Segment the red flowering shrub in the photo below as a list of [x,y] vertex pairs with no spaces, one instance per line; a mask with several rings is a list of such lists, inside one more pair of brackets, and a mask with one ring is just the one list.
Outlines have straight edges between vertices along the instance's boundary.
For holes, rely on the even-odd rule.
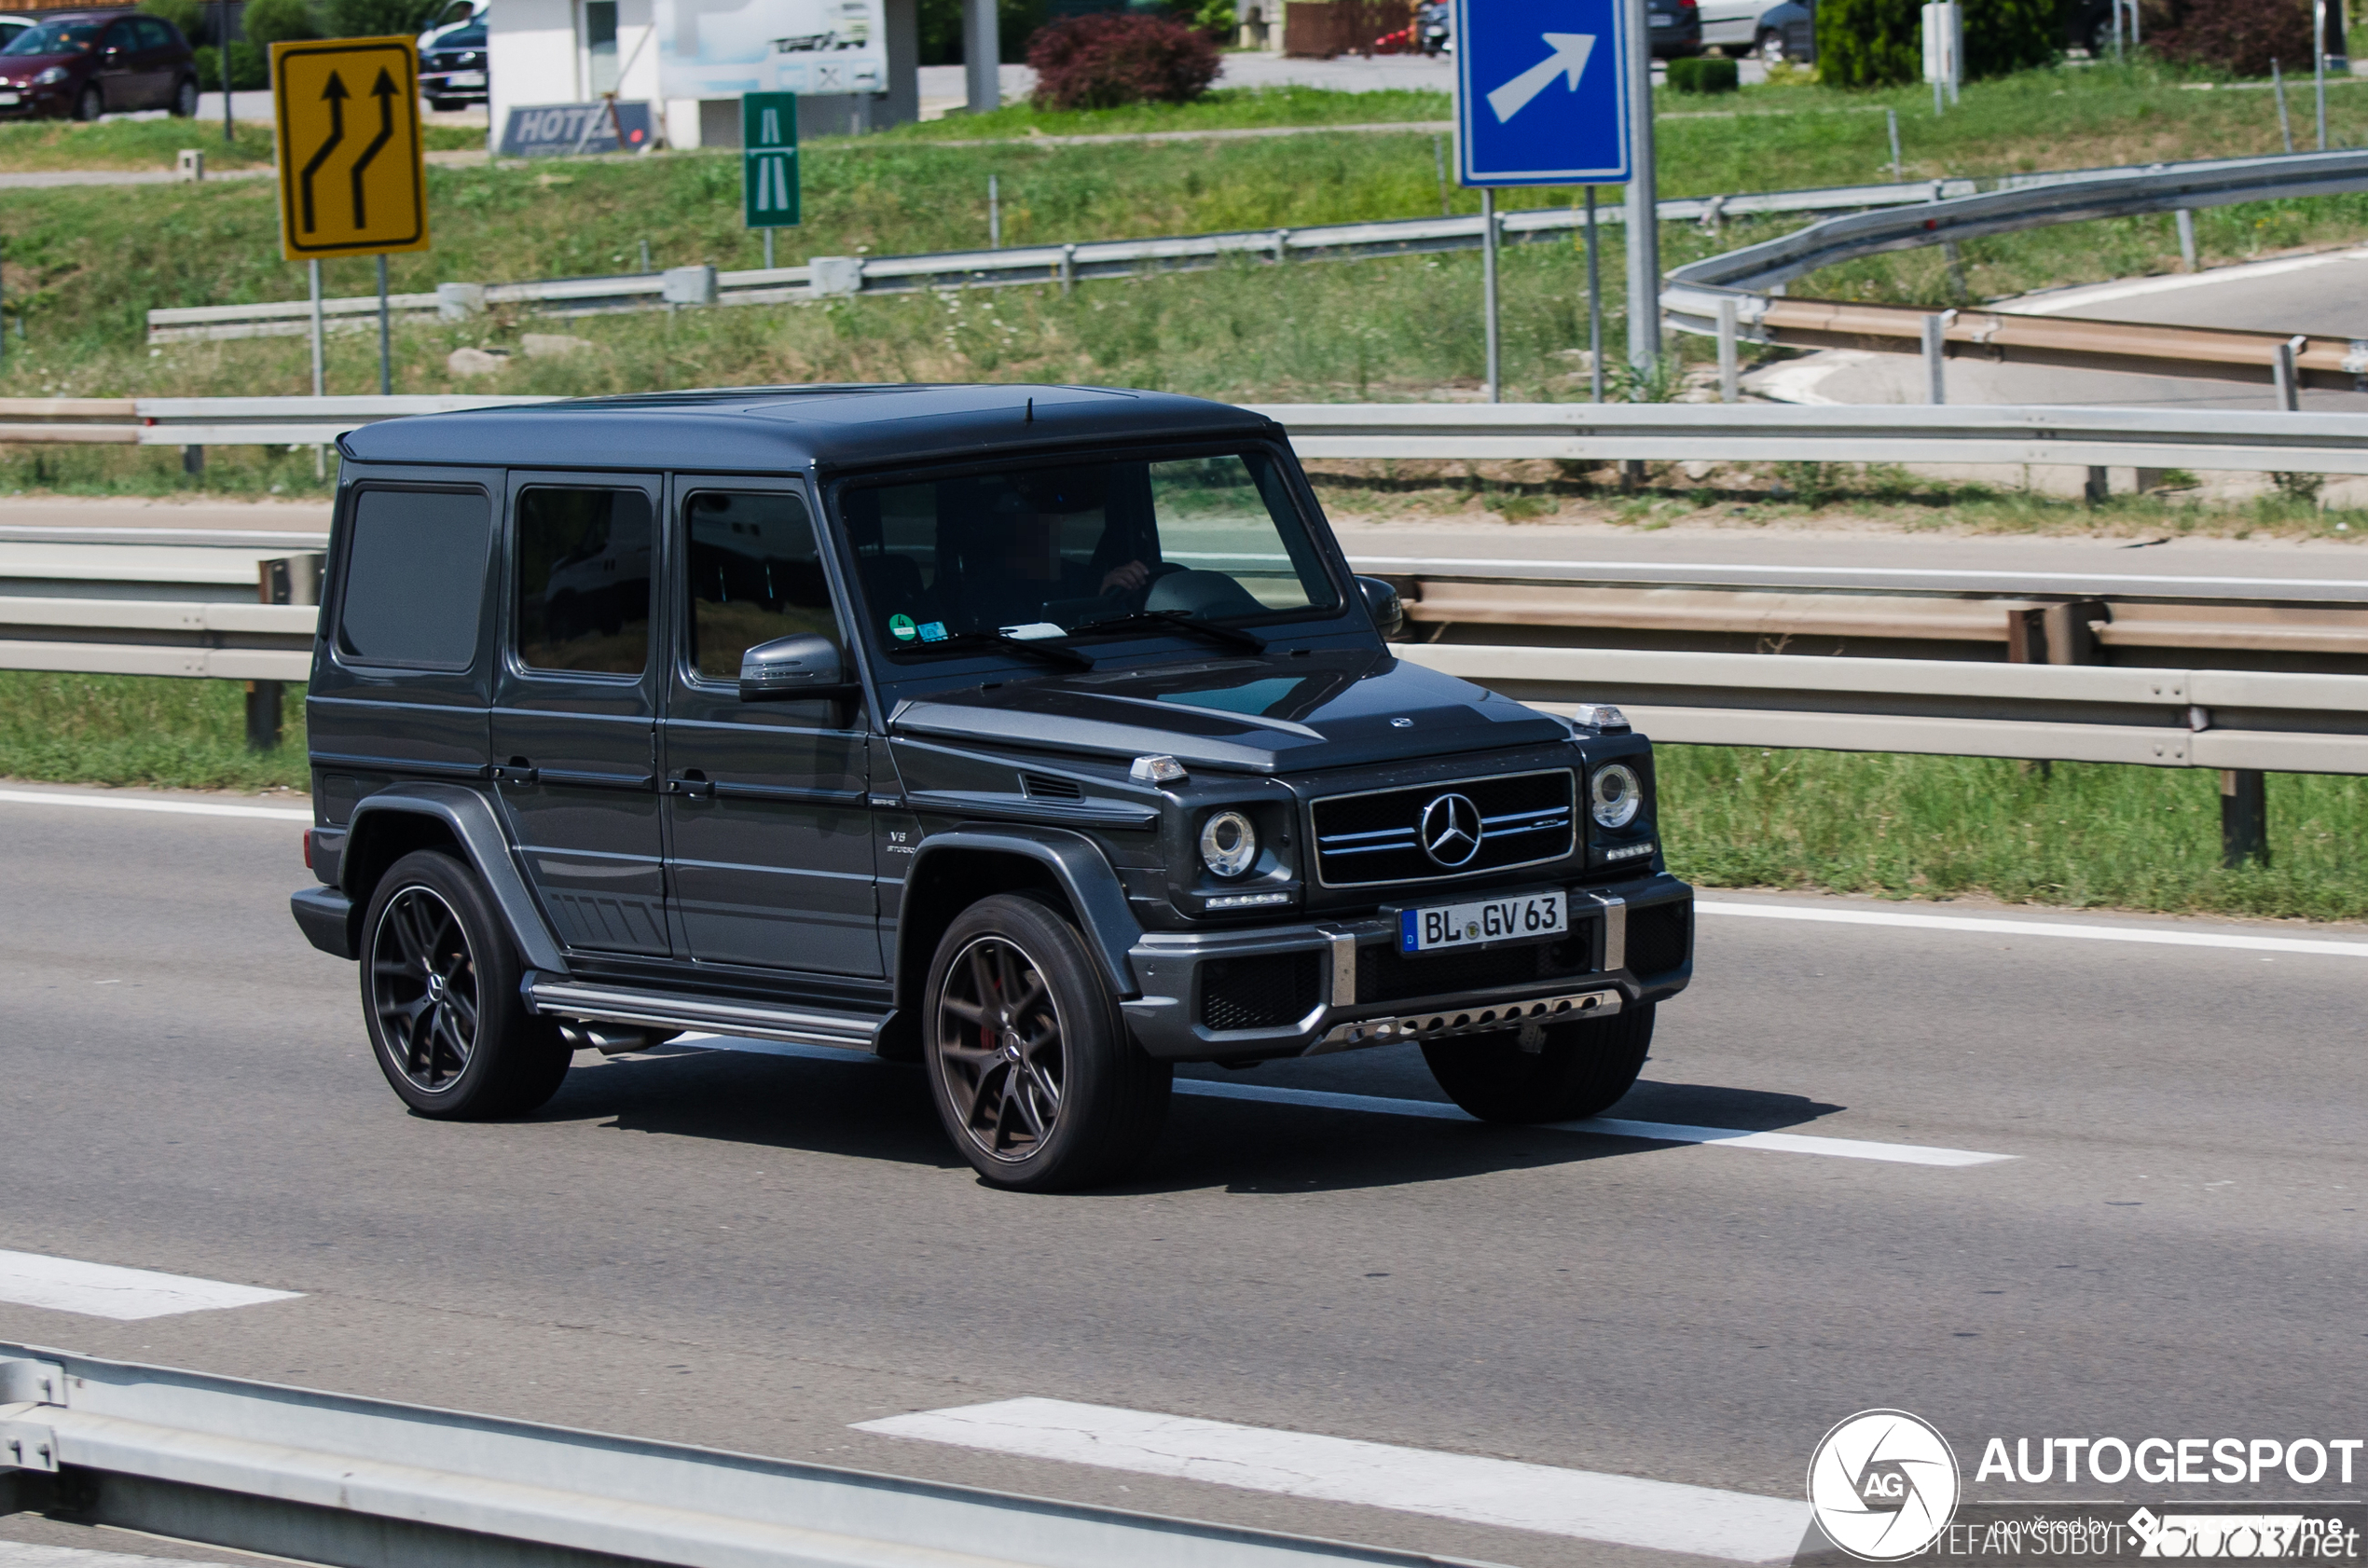
[[1178,21],[1150,14],[1109,12],[1081,15],[1043,27],[1030,38],[1026,61],[1038,76],[1033,101],[1038,108],[1061,110],[1108,108],[1146,102],[1185,103],[1204,95],[1222,66],[1218,49],[1205,34]]

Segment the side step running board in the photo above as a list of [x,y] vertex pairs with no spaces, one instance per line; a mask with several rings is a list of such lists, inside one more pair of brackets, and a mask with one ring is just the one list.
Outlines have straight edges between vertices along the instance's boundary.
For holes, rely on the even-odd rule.
[[585,983],[530,972],[523,989],[530,1008],[538,1013],[574,1019],[737,1035],[805,1044],[873,1051],[887,1015],[794,1009],[750,1001],[692,997]]

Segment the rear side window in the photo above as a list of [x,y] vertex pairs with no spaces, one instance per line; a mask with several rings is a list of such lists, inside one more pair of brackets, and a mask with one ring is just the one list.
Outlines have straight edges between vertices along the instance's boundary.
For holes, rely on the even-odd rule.
[[760,643],[795,634],[817,633],[845,647],[818,552],[815,532],[803,498],[791,492],[707,492],[693,494],[688,503],[691,661],[701,679],[729,681],[737,678],[744,651]]
[[518,659],[528,669],[637,675],[648,661],[652,598],[653,516],[649,498],[640,490],[538,487],[523,492],[517,505],[515,636]]
[[152,49],[172,48],[176,40],[165,22],[153,18],[143,17],[135,20],[135,24],[139,29],[141,48]]
[[491,503],[483,492],[435,492],[369,489],[356,497],[338,631],[340,653],[353,662],[434,669],[466,669],[475,659],[491,537]]

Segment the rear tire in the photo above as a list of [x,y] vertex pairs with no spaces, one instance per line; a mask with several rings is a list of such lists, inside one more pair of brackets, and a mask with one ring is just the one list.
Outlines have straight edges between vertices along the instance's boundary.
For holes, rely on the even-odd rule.
[[572,1060],[554,1020],[529,1013],[520,994],[521,964],[506,928],[474,872],[450,855],[424,849],[401,858],[382,877],[368,902],[361,951],[361,990],[373,1052],[392,1088],[417,1114],[439,1120],[486,1120],[521,1115],[542,1106],[556,1093]]
[[172,116],[183,118],[193,118],[198,111],[200,89],[194,78],[183,77],[175,87],[171,110]]
[[86,123],[98,121],[103,114],[103,99],[100,89],[95,84],[85,87],[77,97],[73,118]]
[[950,1138],[986,1182],[1027,1192],[1070,1190],[1115,1180],[1148,1154],[1165,1121],[1173,1066],[1148,1057],[1131,1038],[1113,995],[1077,929],[1064,915],[1033,897],[1006,893],[978,901],[956,919],[941,942],[926,983],[923,1023],[930,1094]]
[[1437,1082],[1459,1107],[1482,1121],[1515,1123],[1554,1122],[1595,1116],[1628,1093],[1647,1057],[1655,1022],[1655,1005],[1643,1003],[1607,1019],[1546,1026],[1540,1051],[1523,1052],[1512,1031],[1424,1042],[1423,1054]]

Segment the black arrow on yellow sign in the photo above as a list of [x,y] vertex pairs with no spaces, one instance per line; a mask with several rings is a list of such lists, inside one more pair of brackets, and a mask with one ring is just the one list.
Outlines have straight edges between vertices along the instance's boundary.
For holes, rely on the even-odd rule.
[[[299,180],[302,230],[308,234],[316,230],[313,178],[341,141],[344,133],[342,106],[349,95],[338,74],[333,71],[322,98],[329,104],[332,131],[302,170]],[[357,208],[359,204],[357,178]]]
[[364,175],[370,164],[393,136],[395,129],[394,99],[400,91],[386,70],[382,68],[371,91],[380,103],[381,125],[377,136],[369,143],[352,165],[351,178],[354,228],[365,229]]

